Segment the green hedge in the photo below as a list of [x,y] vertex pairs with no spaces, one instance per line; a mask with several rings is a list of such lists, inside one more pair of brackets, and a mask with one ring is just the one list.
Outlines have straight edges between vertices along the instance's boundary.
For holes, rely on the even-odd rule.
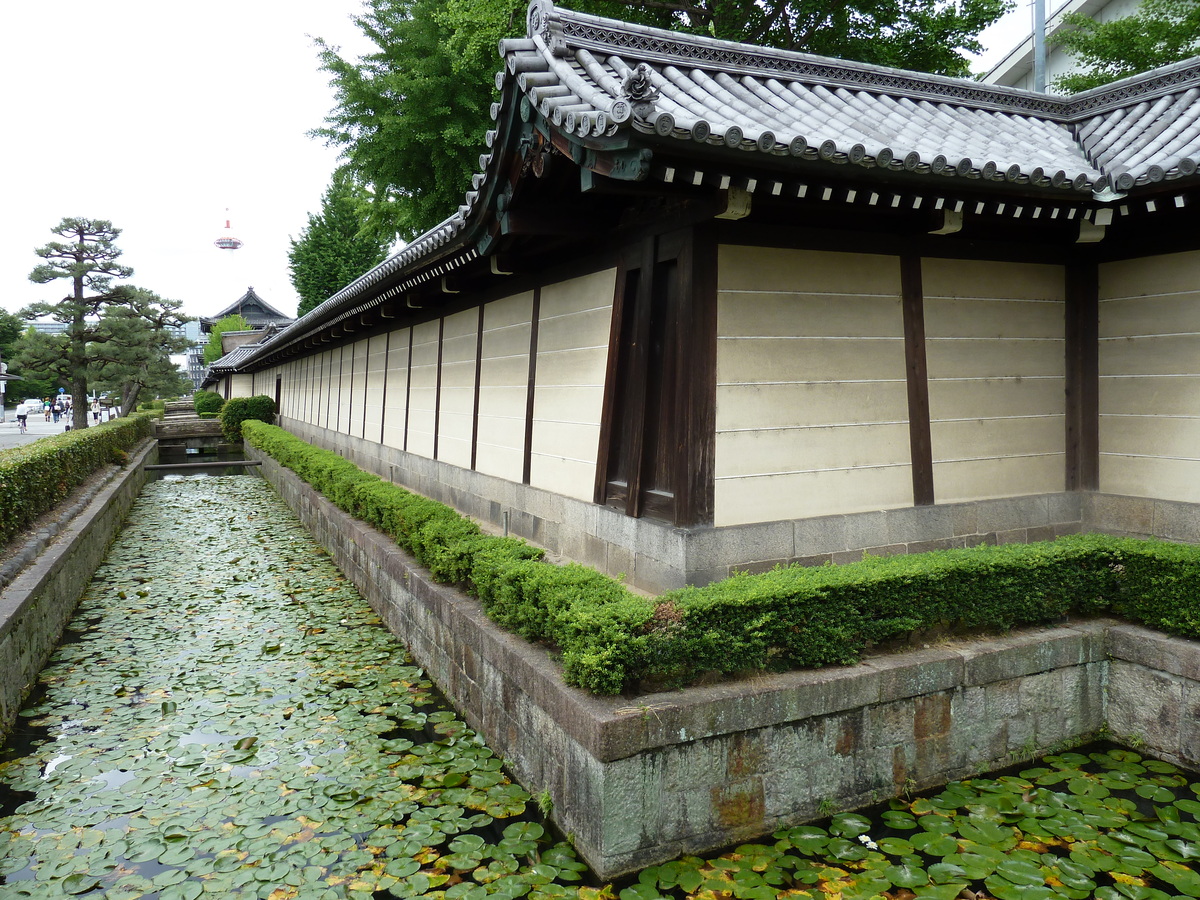
[[224,437],[227,441],[234,442],[242,440],[242,425],[244,421],[255,420],[270,424],[274,422],[276,411],[274,400],[266,395],[258,395],[250,397],[232,398],[224,403],[219,412]]
[[245,439],[295,472],[347,512],[378,527],[415,555],[439,581],[461,584],[476,595],[493,621],[531,640],[548,643],[560,649],[566,682],[600,693],[618,693],[647,678],[683,684],[709,672],[732,674],[856,662],[866,648],[934,627],[994,630],[1060,621],[1067,615],[1115,614],[1173,634],[1200,638],[1200,546],[1092,535],[1067,536],[1053,542],[1014,544],[866,559],[851,565],[779,568],[760,575],[738,575],[712,585],[677,590],[652,599],[635,595],[613,580],[580,565],[553,566],[541,560],[541,552],[520,541],[484,536],[475,524],[448,507],[382,481],[334,453],[313,447],[278,428],[247,422]]
[[151,413],[137,413],[99,425],[42,438],[16,448],[0,451],[0,543],[1,547],[24,532],[29,523],[52,508],[97,469],[106,464],[126,461],[126,452],[151,434]]
[[216,392],[205,390],[199,390],[194,395],[193,402],[195,410],[202,418],[208,418],[215,417],[220,411],[225,402],[223,398]]

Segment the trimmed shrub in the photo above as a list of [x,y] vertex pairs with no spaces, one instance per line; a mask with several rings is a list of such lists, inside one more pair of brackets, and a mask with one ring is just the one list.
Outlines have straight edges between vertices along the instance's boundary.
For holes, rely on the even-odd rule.
[[232,443],[242,440],[242,422],[249,420],[261,421],[269,424],[273,423],[276,413],[274,400],[266,395],[257,395],[252,397],[232,398],[224,403],[219,412],[224,438]]
[[23,532],[34,519],[51,509],[99,468],[112,463],[124,464],[128,458],[128,451],[151,434],[151,413],[136,413],[106,423],[43,438],[25,445],[0,452],[0,546],[7,544]]
[[199,390],[194,395],[193,403],[197,414],[203,418],[215,417],[220,411],[225,402],[218,393],[206,390]]
[[558,566],[543,562],[541,551],[518,540],[483,535],[477,525],[448,507],[378,479],[334,453],[312,447],[280,429],[253,422],[245,425],[246,440],[294,471],[346,511],[380,528],[413,554],[439,581],[465,585],[494,622],[528,639],[546,643],[560,651],[565,681],[599,694],[620,693],[641,678],[683,684],[711,671],[729,676],[748,672],[855,663],[869,646],[907,638],[914,632],[931,628],[996,630],[1061,621],[1065,616],[1113,613],[1173,634],[1200,638],[1200,546],[1092,535],[1067,536],[1052,542],[980,547],[892,557],[868,557],[851,565],[779,568],[759,575],[738,575],[718,583],[668,592],[655,600],[635,595],[616,581],[578,564]]

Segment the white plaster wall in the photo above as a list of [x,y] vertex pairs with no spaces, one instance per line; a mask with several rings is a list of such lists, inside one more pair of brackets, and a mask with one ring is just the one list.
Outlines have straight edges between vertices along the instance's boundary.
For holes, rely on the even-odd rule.
[[339,387],[338,395],[335,402],[337,429],[340,433],[346,434],[351,433],[353,398],[352,390],[353,376],[353,345],[344,345],[335,352],[334,369]]
[[477,307],[445,317],[443,337],[439,426],[438,459],[447,463],[465,468],[471,467],[474,414],[474,395],[479,315]]
[[899,261],[890,256],[723,246],[719,248],[715,501],[715,524],[719,526],[905,506],[912,504],[912,492]]
[[348,427],[348,432],[357,437],[365,437],[364,424],[367,412],[366,405],[368,350],[368,339],[361,339],[345,349],[349,366],[351,400]]
[[1099,338],[1100,490],[1111,493],[1200,503],[1200,252],[1194,251],[1105,264],[1100,267]]
[[961,260],[923,259],[922,270],[935,498],[942,503],[1060,491],[1065,489],[1064,273],[1060,266]]
[[338,385],[334,380],[334,371],[332,367],[334,356],[334,350],[327,350],[320,355],[317,375],[318,395],[318,424],[324,428],[336,427],[336,407],[334,402],[338,389]]
[[531,485],[583,500],[592,500],[593,494],[608,344],[616,271],[612,269],[584,276],[542,288],[541,293],[531,453]]
[[230,384],[230,398],[250,397],[254,395],[253,384],[253,376],[248,374],[232,374]]
[[532,291],[486,304],[484,311],[484,331],[480,367],[481,372],[476,467],[479,472],[520,482],[523,476],[526,407],[528,398],[529,355],[533,297]]
[[386,397],[384,401],[384,413],[383,444],[396,449],[404,449],[409,356],[410,328],[404,328],[392,332],[388,337],[388,344],[386,360]]
[[433,459],[434,451],[439,333],[440,319],[413,326],[412,356],[410,370],[410,401],[407,451]]
[[384,382],[386,370],[386,352],[388,344],[388,334],[372,336],[367,343],[366,381],[363,435],[366,439],[375,442],[380,442],[384,415]]

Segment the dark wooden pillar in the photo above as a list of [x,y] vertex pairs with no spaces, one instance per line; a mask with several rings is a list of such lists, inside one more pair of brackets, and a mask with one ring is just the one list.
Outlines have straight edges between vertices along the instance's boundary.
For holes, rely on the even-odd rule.
[[933,471],[927,364],[926,358],[922,272],[920,256],[906,255],[900,258],[909,427],[914,505],[919,506],[933,505],[935,501]]
[[1065,380],[1066,418],[1065,441],[1065,483],[1068,491],[1099,490],[1099,433],[1098,296],[1098,266],[1091,261],[1067,264],[1065,275]]
[[651,236],[626,248],[617,276],[597,463],[595,501],[623,510],[627,515],[660,518],[682,527],[713,522],[716,366],[716,238],[704,227]]

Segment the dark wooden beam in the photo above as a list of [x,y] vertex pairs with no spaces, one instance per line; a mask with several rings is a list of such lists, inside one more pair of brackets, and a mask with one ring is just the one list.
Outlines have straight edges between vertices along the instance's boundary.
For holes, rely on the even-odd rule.
[[534,409],[540,309],[540,287],[534,287],[533,292],[528,365],[527,390],[524,431],[522,483],[529,485],[531,478],[532,443],[534,419]]
[[715,478],[717,321],[717,244],[714,228],[702,227],[693,230],[687,253],[680,260],[681,268],[686,267],[690,285],[682,291],[683,303],[680,319],[680,346],[677,358],[679,402],[675,439],[678,455],[676,463],[677,481],[675,524],[681,526],[711,524],[714,518]]
[[900,258],[903,321],[906,367],[911,465],[914,506],[932,506],[935,501],[932,454],[927,362],[926,357],[921,260],[918,256],[906,255]]
[[470,462],[470,468],[475,471],[477,462],[481,383],[481,370],[484,330],[484,304],[480,304],[478,312],[477,329],[477,337],[475,359],[475,373],[473,391],[472,424]]
[[1099,490],[1099,458],[1098,267],[1094,262],[1080,262],[1066,266],[1065,366],[1066,384],[1066,461],[1065,484],[1069,491]]

